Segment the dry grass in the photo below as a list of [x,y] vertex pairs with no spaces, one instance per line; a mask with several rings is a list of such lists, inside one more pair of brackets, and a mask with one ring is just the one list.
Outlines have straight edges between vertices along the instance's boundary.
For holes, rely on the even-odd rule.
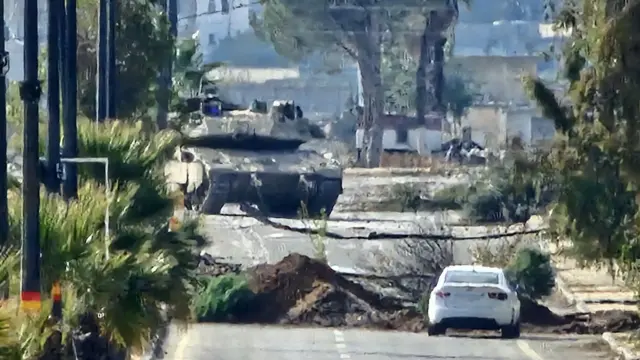
[[438,163],[440,163],[436,159],[430,156],[424,156],[414,153],[397,153],[383,152],[381,159],[381,167],[388,167],[411,168],[421,168],[432,167]]

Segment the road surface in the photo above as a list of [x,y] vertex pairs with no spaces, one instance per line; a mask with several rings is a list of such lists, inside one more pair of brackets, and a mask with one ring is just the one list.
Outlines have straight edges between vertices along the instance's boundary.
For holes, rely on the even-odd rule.
[[[234,216],[203,216],[203,227],[211,243],[205,251],[222,258],[249,266],[266,262],[275,263],[293,251],[313,257],[317,256],[317,238],[304,233],[282,230],[263,223],[251,217],[240,216],[241,212],[237,208],[227,205],[223,211]],[[332,239],[327,237],[324,242],[326,250],[326,257],[330,265],[339,271],[356,272],[370,272],[375,269],[388,274],[394,272],[394,267],[401,272],[405,272],[402,268],[416,261],[424,260],[423,256],[432,252],[433,243],[418,239],[392,240]],[[487,234],[504,233],[505,229],[490,228],[483,226],[445,226],[449,219],[448,215],[423,213],[418,220],[412,220],[405,214],[399,214],[394,218],[391,213],[350,213],[346,214],[336,213],[327,222],[327,230],[345,236],[365,236],[371,232],[408,234],[413,233],[450,234],[454,236],[481,236]],[[470,252],[475,245],[488,240],[466,240],[453,242],[453,261],[462,264],[471,262]],[[311,228],[316,229],[322,227],[322,222],[285,219],[269,219],[276,223],[297,228]]]
[[429,337],[423,333],[409,333],[352,329],[246,326],[216,324],[214,325],[195,325],[183,332],[173,328],[165,348],[167,360],[262,360],[267,359],[290,360],[411,360],[434,359],[479,360],[558,360],[574,359],[613,360],[613,356],[596,336],[553,336],[529,335],[517,340],[504,340],[494,337],[467,337],[461,336]]

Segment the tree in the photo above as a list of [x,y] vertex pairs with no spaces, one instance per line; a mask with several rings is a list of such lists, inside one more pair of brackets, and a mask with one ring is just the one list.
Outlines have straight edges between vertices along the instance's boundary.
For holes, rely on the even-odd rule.
[[184,91],[186,96],[198,96],[203,84],[206,74],[212,70],[224,66],[224,63],[217,62],[204,64],[203,56],[200,50],[200,44],[197,33],[191,39],[183,40],[178,43],[174,63],[174,69],[173,86],[181,91]]
[[[42,256],[43,292],[48,292],[53,282],[59,280],[63,288],[65,311],[64,324],[59,328],[66,336],[79,327],[93,335],[81,340],[74,336],[76,349],[81,353],[85,347],[109,344],[133,352],[141,350],[164,320],[163,311],[176,320],[188,320],[192,314],[189,306],[196,284],[195,270],[198,264],[192,252],[204,242],[195,232],[196,224],[187,223],[179,232],[168,232],[167,219],[172,210],[174,201],[166,191],[160,170],[162,165],[173,153],[177,138],[166,132],[151,135],[141,131],[141,127],[132,123],[114,122],[96,126],[85,119],[79,123],[79,140],[80,156],[108,156],[111,161],[110,175],[114,182],[110,205],[111,237],[106,240],[103,221],[107,202],[104,189],[104,170],[102,166],[80,165],[80,178],[84,181],[79,190],[78,199],[68,204],[59,196],[43,195],[40,216]],[[50,310],[45,301],[41,318],[21,319],[23,328],[15,327],[9,335],[14,339],[6,344],[0,340],[0,349],[28,348],[31,355],[72,350],[54,335],[57,328],[43,322]],[[18,192],[10,192],[10,242],[14,247],[7,250],[8,256],[0,256],[0,272],[5,271],[14,279],[19,272],[18,249],[21,224],[20,197]]]
[[583,264],[607,264],[612,272],[615,259],[624,271],[636,268],[636,260],[640,255],[638,236],[639,217],[637,200],[640,163],[640,142],[638,136],[640,105],[640,68],[637,64],[635,50],[640,40],[640,3],[621,0],[598,0],[589,2],[568,2],[558,15],[558,25],[573,32],[564,50],[564,74],[570,84],[568,95],[570,101],[559,99],[540,79],[528,78],[524,84],[541,106],[544,115],[554,120],[559,135],[552,152],[551,161],[559,178],[560,198],[551,218],[558,234],[569,238],[573,245],[572,250]]
[[298,60],[312,54],[343,51],[355,61],[360,69],[364,102],[363,126],[365,131],[364,144],[366,163],[368,167],[378,167],[382,148],[382,132],[377,123],[383,111],[383,96],[381,84],[381,55],[380,50],[382,31],[384,27],[384,20],[381,11],[365,4],[338,3],[329,1],[265,0],[261,18],[254,17],[252,22],[259,36],[274,44],[274,48],[282,55]]
[[[384,97],[381,68],[381,45],[384,32],[389,29],[389,15],[384,6],[393,5],[397,7],[403,4],[396,2],[353,2],[282,0],[265,0],[262,16],[251,19],[258,36],[274,44],[274,48],[282,55],[298,60],[312,54],[342,51],[354,60],[359,67],[363,91],[364,107],[362,124],[364,132],[365,163],[370,167],[378,167],[382,148],[382,132],[377,121],[383,113]],[[443,7],[448,8],[449,4],[428,0],[405,1],[407,7],[422,9]]]
[[[118,21],[116,26],[117,86],[117,114],[119,118],[139,118],[147,115],[148,110],[155,106],[155,91],[159,67],[173,56],[173,40],[170,35],[168,21],[158,8],[155,1],[131,0],[118,1]],[[78,2],[78,89],[79,111],[89,118],[95,118],[96,88],[96,58],[97,54],[96,43],[97,35],[98,1],[83,0]]]

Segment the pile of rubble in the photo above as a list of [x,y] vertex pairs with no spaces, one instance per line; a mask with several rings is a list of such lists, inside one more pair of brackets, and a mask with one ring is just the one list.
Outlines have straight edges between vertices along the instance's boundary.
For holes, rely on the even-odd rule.
[[396,299],[386,298],[367,290],[363,287],[348,280],[323,263],[300,254],[291,254],[276,264],[262,264],[248,270],[250,288],[256,295],[254,299],[253,312],[246,321],[263,323],[300,324],[337,327],[370,327],[411,331],[422,331],[425,325],[420,314],[416,310],[406,308]]
[[241,272],[243,267],[239,264],[224,262],[217,258],[205,252],[199,254],[198,274],[208,276],[219,276],[227,274],[237,274]]
[[[385,297],[349,280],[324,263],[299,254],[293,253],[275,264],[261,264],[247,270],[249,287],[256,294],[248,307],[252,311],[238,317],[238,321],[247,323],[300,324],[333,327],[361,327],[419,332],[424,330],[426,326],[423,315],[413,307],[407,307],[402,299]],[[615,311],[581,314],[557,315],[544,306],[531,301],[523,300],[521,313],[524,330],[540,332],[594,334],[609,331],[619,331],[637,328],[640,324],[640,319],[636,313]]]

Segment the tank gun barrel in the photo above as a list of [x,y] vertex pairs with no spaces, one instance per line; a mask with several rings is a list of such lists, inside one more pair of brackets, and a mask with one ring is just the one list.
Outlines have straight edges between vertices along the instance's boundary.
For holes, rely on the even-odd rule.
[[181,146],[200,148],[227,150],[264,151],[294,151],[306,141],[298,139],[288,139],[256,134],[233,133],[235,134],[210,134],[194,137],[184,137],[181,142]]

